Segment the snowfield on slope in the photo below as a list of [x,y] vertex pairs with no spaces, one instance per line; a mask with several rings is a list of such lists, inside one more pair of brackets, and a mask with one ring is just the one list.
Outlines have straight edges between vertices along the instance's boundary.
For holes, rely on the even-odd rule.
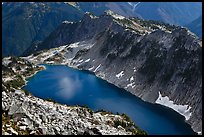
[[166,96],[162,97],[161,93],[159,91],[159,96],[157,100],[156,99],[155,103],[163,105],[171,108],[176,111],[180,114],[184,116],[186,120],[189,120],[190,116],[191,118],[191,113],[190,111],[191,107],[187,105],[180,105],[174,104],[174,102],[169,99],[170,98]]

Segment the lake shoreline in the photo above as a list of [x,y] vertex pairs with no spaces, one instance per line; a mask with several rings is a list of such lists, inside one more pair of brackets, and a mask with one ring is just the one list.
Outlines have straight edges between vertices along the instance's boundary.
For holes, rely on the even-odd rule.
[[[115,86],[126,91],[127,92],[137,97],[143,101],[154,104],[163,105],[161,106],[167,107],[173,110],[179,114],[185,118],[185,123],[186,123],[191,126],[190,124],[189,124],[187,120],[189,119],[188,115],[187,117],[185,113],[183,114],[184,113],[179,113],[178,110],[178,108],[176,107],[171,107],[170,105],[166,105],[162,103],[158,102],[155,102],[161,98],[162,97],[158,97],[158,98],[154,103],[146,101],[139,97],[135,95],[131,92],[124,88],[119,86],[118,85],[111,82],[107,80],[104,76],[99,73],[92,71],[88,69],[88,70],[86,69],[78,68],[78,66],[62,64],[68,67],[70,67],[74,69],[79,70],[86,72],[89,72],[87,73],[92,74],[101,79],[109,83],[110,84]],[[191,127],[191,128],[195,133],[200,134],[199,132],[195,132],[193,128]],[[50,65],[62,65],[60,64],[47,64]]]
[[[127,92],[128,93],[130,93],[136,97],[142,100],[143,101],[145,101],[140,98],[136,96],[130,92],[123,88],[119,87],[118,86],[111,83],[105,79],[104,78],[104,77],[99,74],[88,70],[82,69],[80,69],[75,66],[64,65],[58,64],[46,64],[45,62],[45,65],[51,65],[58,66],[56,65],[62,66],[66,66],[76,70],[79,70],[93,75],[99,78],[100,79],[101,79],[112,85],[117,87]],[[152,103],[150,104],[154,104],[156,103]],[[189,125],[188,122],[187,124]],[[162,106],[164,106],[163,104]]]

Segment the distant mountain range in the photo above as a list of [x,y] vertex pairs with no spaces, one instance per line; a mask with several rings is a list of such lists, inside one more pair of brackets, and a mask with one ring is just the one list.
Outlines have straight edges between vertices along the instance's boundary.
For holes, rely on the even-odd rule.
[[197,34],[201,39],[202,35],[202,16],[200,16],[200,17],[193,21],[187,25],[185,26],[188,28],[194,33]]
[[[138,2],[4,2],[4,5],[2,2],[2,56],[14,55],[19,56],[23,53],[32,45],[34,45],[40,41],[43,41],[61,22],[65,20],[70,21],[79,21],[82,17],[85,12],[90,12],[95,15],[99,15],[103,14],[107,10],[111,10],[121,15],[126,16],[139,17],[144,19],[153,20],[157,20],[172,24],[179,25],[184,25],[188,24],[202,15],[202,2]],[[197,30],[201,29],[198,26]],[[193,31],[196,33],[199,31]]]
[[[183,26],[187,27],[200,37],[202,36],[202,22],[201,18],[202,12],[202,3],[200,2],[88,2],[90,3],[84,2],[68,2],[68,4],[69,4],[84,12],[88,11],[89,12],[93,13],[95,15],[101,15],[106,10],[111,10],[116,13],[127,17],[131,16],[134,17],[138,17],[147,20],[155,20],[160,21],[171,24]],[[200,23],[200,25],[196,25],[196,23]],[[194,23],[191,25],[188,23]],[[195,21],[193,21],[197,19],[199,20]],[[186,26],[186,24],[189,24],[189,25]],[[200,17],[200,19],[197,18]]]
[[199,17],[202,13],[202,4],[198,2],[193,2],[195,3],[189,2],[74,2],[76,3],[71,2],[73,3],[68,3],[81,10],[84,12],[89,11],[87,12],[91,12],[95,15],[101,15],[106,10],[111,10],[116,13],[125,16],[132,16],[137,17],[135,16],[148,20],[155,20],[164,21],[162,22],[178,25],[184,25],[191,22],[192,21]]
[[36,2],[5,2],[2,6],[2,23],[3,21],[2,28],[2,52],[3,56],[11,55],[15,55],[19,56],[20,55],[35,41],[40,41],[44,39],[46,37],[63,21],[67,19],[69,19],[69,21],[74,21],[79,20],[82,16],[83,14],[78,10],[72,6],[61,2],[52,2],[48,3]]

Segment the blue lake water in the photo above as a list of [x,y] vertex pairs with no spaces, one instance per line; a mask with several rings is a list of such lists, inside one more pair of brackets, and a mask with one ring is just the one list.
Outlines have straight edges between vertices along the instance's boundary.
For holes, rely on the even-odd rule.
[[128,115],[135,123],[139,127],[144,130],[149,134],[153,135],[166,134],[164,135],[177,134],[194,134],[193,130],[191,129],[189,125],[184,122],[184,117],[180,115],[176,112],[171,109],[157,104],[153,104],[142,101],[142,100],[126,91],[115,86],[105,81],[86,71],[82,71],[71,68],[66,66],[60,65],[44,65],[47,69],[37,73],[37,74],[30,78],[27,84],[24,88],[29,91],[35,96],[45,99],[50,98],[60,103],[70,105],[78,105],[82,106],[85,105],[95,111],[102,109],[105,110],[110,111],[116,114],[118,111],[120,114],[124,113]]

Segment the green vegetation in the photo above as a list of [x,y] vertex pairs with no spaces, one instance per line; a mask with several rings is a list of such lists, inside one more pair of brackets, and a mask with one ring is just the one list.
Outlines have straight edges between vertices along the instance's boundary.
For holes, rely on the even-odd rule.
[[93,109],[92,111],[88,106],[84,105],[80,106],[83,108],[86,108],[88,112],[92,115],[93,115],[94,111],[93,113]]
[[26,93],[24,94],[28,96],[31,95],[32,95],[28,90],[24,89],[22,90]]
[[5,84],[6,88],[10,90],[12,88],[18,89],[19,88],[23,86],[24,84],[24,82],[21,76],[20,75],[16,75],[15,79],[14,79],[10,81],[5,82]]
[[131,20],[132,20],[139,24],[143,27],[148,27],[146,28],[150,27],[150,28],[155,30],[156,29],[160,29],[156,26],[162,26],[166,29],[170,31],[171,31],[177,28],[175,25],[171,25],[163,22],[162,21],[150,20],[145,20],[137,18],[131,18]]
[[2,66],[2,75],[7,75],[11,76],[15,74],[14,73],[13,70],[3,65]]
[[130,117],[124,113],[120,116],[123,116],[124,117],[126,121],[131,121]]
[[112,121],[108,120],[107,122],[106,120],[106,124],[112,126],[113,126],[114,123]]
[[56,101],[50,98],[48,98],[44,100],[51,102],[56,103],[58,103]]
[[99,125],[100,124],[98,120],[93,120],[92,124]]
[[145,33],[143,32],[141,32],[136,29],[135,29],[131,27],[127,27],[127,29],[131,30],[137,33],[137,36],[140,36]]
[[102,115],[110,114],[114,114],[112,112],[103,110],[104,109],[101,109],[94,112],[96,113],[100,112]]
[[29,135],[30,131],[30,130],[27,129],[23,130],[20,129],[18,125],[17,127],[17,122],[16,122],[9,116],[4,112],[2,112],[2,127],[3,125],[5,126],[1,128],[6,132],[8,132],[7,129],[6,125],[10,125],[18,134],[19,135]]
[[127,126],[127,123],[123,121],[116,120],[115,122],[114,120],[114,126],[116,129],[119,125],[123,127],[124,128],[128,127]]
[[33,74],[37,71],[39,71],[43,69],[43,67],[39,67],[37,66],[36,68],[32,67],[27,68],[27,69],[23,74],[25,77],[29,76]]
[[144,131],[138,128],[130,118],[130,117],[123,113],[121,116],[127,121],[128,122],[126,122],[122,120],[123,121],[117,120],[114,121],[114,125],[113,125],[116,129],[119,125],[122,126],[124,128],[125,128],[126,131],[130,131],[131,132],[135,135],[146,135],[148,134]]
[[132,21],[129,19],[126,18],[122,19],[116,19],[123,24],[129,25],[127,26],[133,25]]

